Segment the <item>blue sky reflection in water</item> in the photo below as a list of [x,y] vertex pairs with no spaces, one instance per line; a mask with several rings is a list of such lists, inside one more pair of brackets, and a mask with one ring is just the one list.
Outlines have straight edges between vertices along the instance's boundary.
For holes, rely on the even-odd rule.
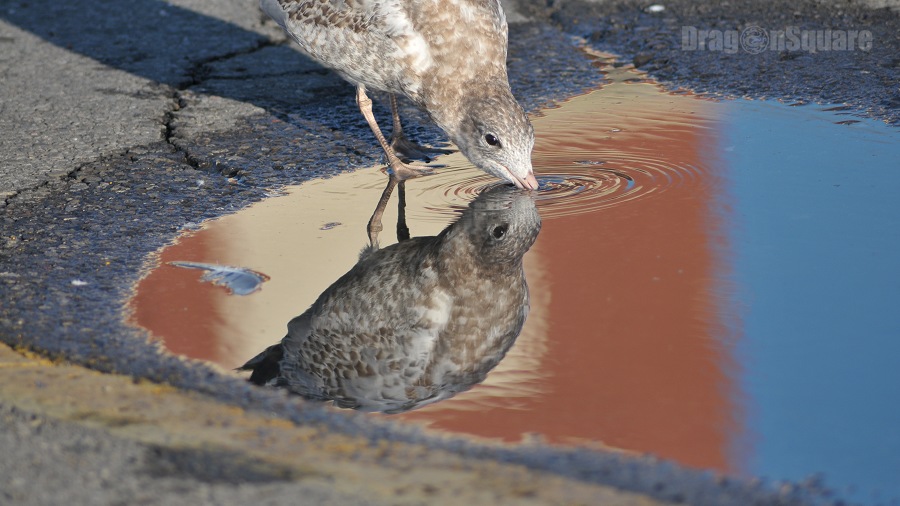
[[734,310],[743,325],[736,358],[741,365],[741,389],[746,396],[749,436],[747,472],[775,478],[801,479],[818,469],[824,472],[827,484],[842,488],[855,483],[860,489],[855,499],[871,501],[871,491],[880,491],[883,499],[900,497],[900,241],[900,138],[897,131],[869,119],[852,125],[835,125],[836,121],[852,117],[819,112],[817,106],[789,107],[772,102],[725,102],[720,149],[728,171],[725,175],[732,225],[725,230],[730,246],[729,269],[734,278]]

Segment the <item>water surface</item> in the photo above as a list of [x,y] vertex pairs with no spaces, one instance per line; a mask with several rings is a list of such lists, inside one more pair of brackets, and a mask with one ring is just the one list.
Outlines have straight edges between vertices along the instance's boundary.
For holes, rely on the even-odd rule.
[[[630,69],[606,67],[608,84],[535,117],[534,165],[542,188],[537,197],[544,228],[524,262],[532,298],[532,312],[517,343],[484,383],[452,399],[391,418],[442,430],[511,442],[538,438],[557,444],[601,446],[627,452],[650,453],[694,467],[780,479],[801,479],[821,471],[827,484],[843,491],[856,486],[863,501],[900,496],[900,371],[895,364],[900,353],[900,265],[896,260],[900,242],[900,149],[896,130],[819,106],[792,107],[768,101],[713,102],[692,95],[667,91]],[[133,322],[151,330],[171,351],[234,368],[284,336],[285,326],[355,262],[366,241],[366,223],[383,189],[386,176],[371,168],[295,188],[189,233],[159,253],[158,264],[139,284],[131,304]],[[406,220],[413,236],[438,234],[479,191],[497,183],[455,154],[439,159],[449,167],[406,184]],[[247,268],[270,277],[257,292],[241,297],[197,280],[202,273],[169,265],[173,261],[201,262]],[[379,240],[383,246],[395,241],[396,199],[390,203]]]

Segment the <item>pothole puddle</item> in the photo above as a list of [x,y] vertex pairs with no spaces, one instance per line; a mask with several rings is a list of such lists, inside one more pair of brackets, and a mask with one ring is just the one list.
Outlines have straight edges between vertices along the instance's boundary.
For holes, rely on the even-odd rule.
[[[515,345],[483,383],[448,400],[390,418],[441,430],[513,442],[538,438],[554,444],[599,445],[658,456],[699,468],[793,480],[824,471],[828,484],[900,494],[888,470],[900,468],[900,407],[893,403],[900,374],[890,360],[900,352],[898,320],[890,302],[900,300],[900,265],[893,261],[900,242],[896,132],[870,120],[837,126],[843,118],[814,106],[792,107],[766,102],[714,102],[683,93],[670,93],[630,69],[608,67],[609,84],[534,117],[537,141],[532,159],[542,188],[536,197],[544,228],[524,261],[531,297],[531,313]],[[292,188],[237,213],[207,223],[159,252],[158,265],[139,283],[130,305],[133,323],[152,331],[172,352],[234,368],[285,336],[285,325],[354,264],[366,242],[366,225],[387,178],[375,167]],[[479,192],[498,183],[455,154],[441,157],[436,175],[406,182],[406,220],[413,236],[437,235]],[[260,290],[245,296],[230,295],[222,288],[198,281],[203,272],[175,267],[169,262],[192,262],[244,268],[269,276]],[[397,201],[389,202],[379,240],[383,247],[396,241]],[[847,461],[866,461],[864,473],[848,468]]]

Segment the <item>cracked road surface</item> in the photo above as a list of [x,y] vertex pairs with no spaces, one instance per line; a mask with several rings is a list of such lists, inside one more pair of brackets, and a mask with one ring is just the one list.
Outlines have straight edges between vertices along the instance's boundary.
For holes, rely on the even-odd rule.
[[[828,500],[814,484],[775,488],[738,480],[723,480],[648,459],[631,459],[585,450],[488,447],[462,440],[438,439],[352,414],[338,413],[264,389],[254,388],[209,366],[165,355],[142,331],[124,325],[122,304],[148,256],[181,230],[263,198],[268,188],[301,182],[376,163],[381,155],[354,103],[351,86],[295,51],[274,24],[265,21],[252,0],[49,1],[7,1],[0,6],[0,249],[0,341],[101,372],[117,373],[191,392],[201,415],[222,405],[277,418],[300,428],[327,427],[328,436],[360,438],[372,447],[389,442],[446,454],[446,469],[463,460],[507,465],[575,482],[640,492],[635,501],[676,501],[697,504],[800,504]],[[602,78],[576,45],[577,39],[620,54],[670,83],[700,87],[720,95],[766,95],[806,101],[845,98],[859,113],[897,122],[898,11],[853,4],[742,2],[722,7],[679,0],[667,3],[666,15],[651,15],[637,2],[523,2],[508,5],[511,23],[509,72],[514,92],[530,111],[596,85]],[[213,465],[225,451],[246,455],[247,449],[216,446],[208,453],[194,452],[177,441],[162,442],[124,434],[111,422],[54,410],[55,401],[37,402],[46,390],[65,392],[69,384],[50,380],[55,366],[34,362],[47,378],[28,376],[19,356],[4,347],[4,382],[24,389],[5,389],[0,397],[3,454],[36,461],[45,472],[36,477],[9,470],[18,479],[37,479],[31,488],[50,491],[76,482],[85,504],[134,496],[128,487],[157,487],[160,483],[146,468]],[[717,58],[678,50],[679,25],[738,26],[750,17],[777,23],[841,23],[871,27],[877,43],[870,53],[779,59]],[[201,503],[238,504],[263,492],[280,498],[298,483],[241,483],[244,492],[198,491],[205,479],[185,472],[186,480],[165,486],[186,487]],[[406,111],[411,136],[427,144],[442,138],[417,110]],[[54,504],[53,496],[29,496],[14,482],[2,491],[5,502]],[[170,393],[149,389],[129,391],[152,410],[164,406]],[[341,492],[315,483],[305,490],[313,497],[344,503]],[[92,401],[95,393],[75,389],[67,399]],[[72,473],[72,452],[84,457],[77,465],[87,474]],[[147,501],[164,504],[172,498],[161,490]],[[89,372],[76,367],[64,370],[75,377]],[[772,79],[786,68],[792,79]],[[82,412],[97,413],[100,407],[86,405]],[[388,114],[382,101],[375,114]]]

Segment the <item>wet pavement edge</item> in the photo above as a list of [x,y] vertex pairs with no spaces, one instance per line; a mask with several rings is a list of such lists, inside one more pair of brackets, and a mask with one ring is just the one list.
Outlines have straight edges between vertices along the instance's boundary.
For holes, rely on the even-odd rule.
[[[195,394],[159,384],[117,375],[103,374],[80,367],[19,353],[6,346],[0,347],[0,406],[30,415],[32,420],[47,420],[74,424],[99,432],[111,440],[137,445],[141,449],[131,466],[143,472],[148,485],[160,480],[162,496],[167,492],[165,480],[206,482],[209,487],[227,488],[257,484],[290,483],[289,495],[333,493],[333,500],[370,504],[455,504],[461,501],[500,504],[590,504],[653,505],[661,502],[609,487],[533,471],[519,465],[469,459],[417,445],[334,433],[323,425],[297,426],[275,416],[254,413]],[[3,474],[11,479],[3,492],[10,499],[24,498],[31,503],[34,482],[14,479],[23,472],[6,469]],[[95,464],[107,482],[123,471],[106,462]],[[73,457],[84,473],[92,467],[89,456]],[[51,482],[37,496],[49,498],[55,485]],[[34,460],[48,459],[51,455],[35,453]]]

